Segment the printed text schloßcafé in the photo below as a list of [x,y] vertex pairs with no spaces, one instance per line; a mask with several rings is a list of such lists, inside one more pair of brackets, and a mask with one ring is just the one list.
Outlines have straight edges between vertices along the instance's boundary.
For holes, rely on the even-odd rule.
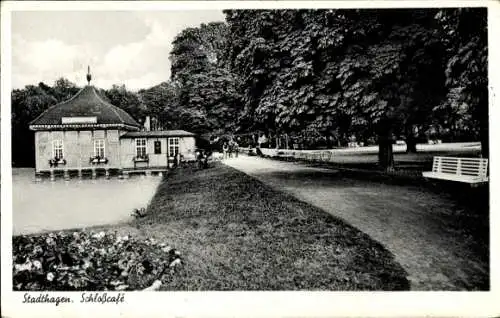
[[118,293],[114,295],[108,295],[108,293],[100,293],[94,292],[96,293],[82,293],[81,295],[81,299],[80,303],[99,303],[103,304],[108,303],[113,303],[117,304],[125,302],[124,301],[124,293]]

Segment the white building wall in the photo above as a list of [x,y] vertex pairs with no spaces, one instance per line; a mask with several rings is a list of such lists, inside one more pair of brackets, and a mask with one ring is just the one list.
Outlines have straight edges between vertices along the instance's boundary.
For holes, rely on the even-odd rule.
[[195,138],[193,137],[181,137],[179,141],[179,152],[186,157],[194,156],[195,149],[196,147],[195,142]]
[[63,140],[63,155],[67,165],[59,165],[57,169],[75,169],[90,168],[91,164],[89,163],[90,157],[94,156],[94,141],[97,139],[104,139],[105,145],[105,156],[108,160],[107,164],[102,163],[92,167],[105,168],[112,168],[119,169],[121,165],[120,158],[120,149],[119,130],[84,130],[80,131],[35,131],[35,158],[36,172],[50,169],[49,160],[54,158],[52,142],[55,140]]
[[121,166],[124,168],[134,168],[134,157],[136,156],[135,139],[131,138],[124,138],[120,139],[120,156]]
[[[80,131],[35,131],[35,158],[36,172],[45,171],[50,169],[49,160],[53,158],[52,141],[58,139],[63,141],[63,154],[66,161],[66,165],[60,165],[57,169],[81,169],[93,167],[117,169],[126,168],[134,168],[134,158],[136,155],[136,139],[132,138],[119,138],[125,132],[118,130],[84,130]],[[163,167],[167,166],[168,158],[168,137],[160,138],[146,138],[147,144],[147,152],[149,159],[148,167]],[[93,166],[89,163],[90,157],[94,156],[94,139],[105,139],[105,155],[108,160],[108,164],[101,164]],[[180,154],[187,158],[194,157],[195,149],[195,137],[179,137],[179,150]],[[161,154],[154,154],[154,141],[161,141]]]

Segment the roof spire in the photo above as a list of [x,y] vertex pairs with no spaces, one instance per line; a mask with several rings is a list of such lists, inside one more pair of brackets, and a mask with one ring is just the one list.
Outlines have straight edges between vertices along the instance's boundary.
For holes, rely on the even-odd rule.
[[90,66],[88,66],[88,72],[86,76],[88,83],[88,85],[90,85],[91,77],[90,70]]

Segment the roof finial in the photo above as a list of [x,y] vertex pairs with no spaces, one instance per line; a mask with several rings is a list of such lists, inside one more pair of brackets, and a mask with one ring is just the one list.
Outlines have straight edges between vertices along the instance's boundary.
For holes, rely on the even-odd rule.
[[88,85],[90,85],[91,77],[90,70],[90,66],[88,66],[88,72],[86,77],[88,82]]

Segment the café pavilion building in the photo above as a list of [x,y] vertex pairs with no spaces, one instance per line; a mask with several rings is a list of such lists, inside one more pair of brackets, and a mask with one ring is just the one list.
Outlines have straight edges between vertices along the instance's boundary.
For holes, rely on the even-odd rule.
[[34,131],[35,143],[35,165],[37,177],[48,173],[53,181],[56,175],[62,174],[66,180],[75,175],[81,177],[87,173],[94,178],[99,174],[103,174],[108,178],[113,171],[125,177],[134,172],[142,172],[147,174],[166,170],[182,158],[190,159],[195,157],[195,134],[182,130],[151,130],[149,116],[146,120],[143,127],[126,112],[104,100],[99,94],[95,87],[90,85],[91,75],[87,74],[88,84],[70,99],[52,106],[31,122],[29,128]]

